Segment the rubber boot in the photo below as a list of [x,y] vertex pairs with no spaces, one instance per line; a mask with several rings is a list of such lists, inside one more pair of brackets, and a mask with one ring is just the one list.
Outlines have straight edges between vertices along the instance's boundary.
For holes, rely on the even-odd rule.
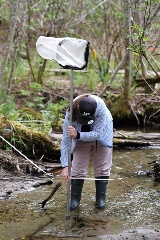
[[103,180],[95,180],[96,190],[96,208],[103,209],[106,207],[106,190],[108,183],[108,178],[110,177],[106,176],[101,176],[103,177],[95,177],[98,179],[105,179]]
[[71,179],[71,198],[70,209],[73,210],[77,209],[79,207],[81,198],[81,194],[84,181],[84,179]]

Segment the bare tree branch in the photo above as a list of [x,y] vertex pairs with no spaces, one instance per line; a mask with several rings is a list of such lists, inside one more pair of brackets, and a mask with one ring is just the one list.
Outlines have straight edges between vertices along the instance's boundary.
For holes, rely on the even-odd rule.
[[7,42],[6,44],[4,57],[0,68],[0,84],[2,87],[3,88],[4,86],[3,79],[6,69],[6,68],[8,61],[9,57],[12,44],[15,31],[17,19],[17,14],[18,10],[19,0],[14,0],[11,6],[12,10],[12,14],[11,25],[9,31]]

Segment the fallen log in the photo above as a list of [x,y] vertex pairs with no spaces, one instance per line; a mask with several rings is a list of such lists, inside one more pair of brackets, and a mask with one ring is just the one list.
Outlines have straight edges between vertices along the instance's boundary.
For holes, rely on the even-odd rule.
[[151,146],[160,146],[160,133],[151,133],[133,132],[119,131],[115,130],[114,135],[113,141],[115,146],[123,147],[127,146],[134,147]]
[[135,78],[134,81],[136,82],[137,86],[145,87],[147,84],[155,85],[156,83],[160,83],[160,77],[150,77],[146,78],[145,79],[143,78]]
[[[37,156],[41,156],[43,155],[48,156],[52,156],[51,157],[59,155],[60,147],[60,142],[56,139],[52,138],[44,133],[39,131],[33,130],[25,126],[24,124],[14,121],[7,120],[5,117],[1,117],[0,120],[0,135],[22,152],[26,155],[32,158],[37,158]],[[1,138],[0,140],[0,148],[2,149],[6,149],[6,144]]]
[[139,147],[146,146],[150,146],[150,145],[147,141],[137,140],[122,139],[114,138],[114,147]]
[[[124,131],[120,131],[114,130],[113,145],[116,147],[138,147],[149,146],[153,146],[157,145],[160,146],[160,133],[148,133]],[[62,138],[62,134],[57,134],[53,132],[51,132],[50,135],[51,139],[53,136],[53,139],[58,139],[60,142]]]

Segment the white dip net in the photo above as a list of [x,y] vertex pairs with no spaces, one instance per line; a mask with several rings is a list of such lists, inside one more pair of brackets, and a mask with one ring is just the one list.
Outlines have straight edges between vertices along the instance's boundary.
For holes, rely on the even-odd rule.
[[89,46],[89,42],[85,40],[81,39],[65,37],[63,38],[57,38],[40,36],[37,40],[36,45],[36,47],[37,51],[42,58],[46,59],[50,59],[55,61],[59,63],[63,68],[78,69],[82,69],[86,67],[88,62]]

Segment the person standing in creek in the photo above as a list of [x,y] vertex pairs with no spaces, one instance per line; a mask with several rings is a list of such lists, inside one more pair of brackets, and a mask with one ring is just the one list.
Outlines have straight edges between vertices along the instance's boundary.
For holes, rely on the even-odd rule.
[[113,131],[113,119],[111,114],[104,102],[101,98],[95,95],[88,94],[80,95],[74,99],[73,103],[72,126],[69,125],[70,112],[68,108],[65,117],[63,128],[63,135],[61,143],[61,155],[60,159],[62,167],[62,175],[64,180],[67,181],[69,180],[68,165],[68,159],[69,137],[72,137],[71,151],[73,154],[73,158],[71,168],[71,198],[70,209],[73,210],[77,209],[80,205],[81,195],[85,177],[86,177],[88,170],[88,166],[90,158],[92,152],[95,182],[96,190],[96,200],[95,207],[103,210],[106,206],[106,190],[110,173],[112,162]]

